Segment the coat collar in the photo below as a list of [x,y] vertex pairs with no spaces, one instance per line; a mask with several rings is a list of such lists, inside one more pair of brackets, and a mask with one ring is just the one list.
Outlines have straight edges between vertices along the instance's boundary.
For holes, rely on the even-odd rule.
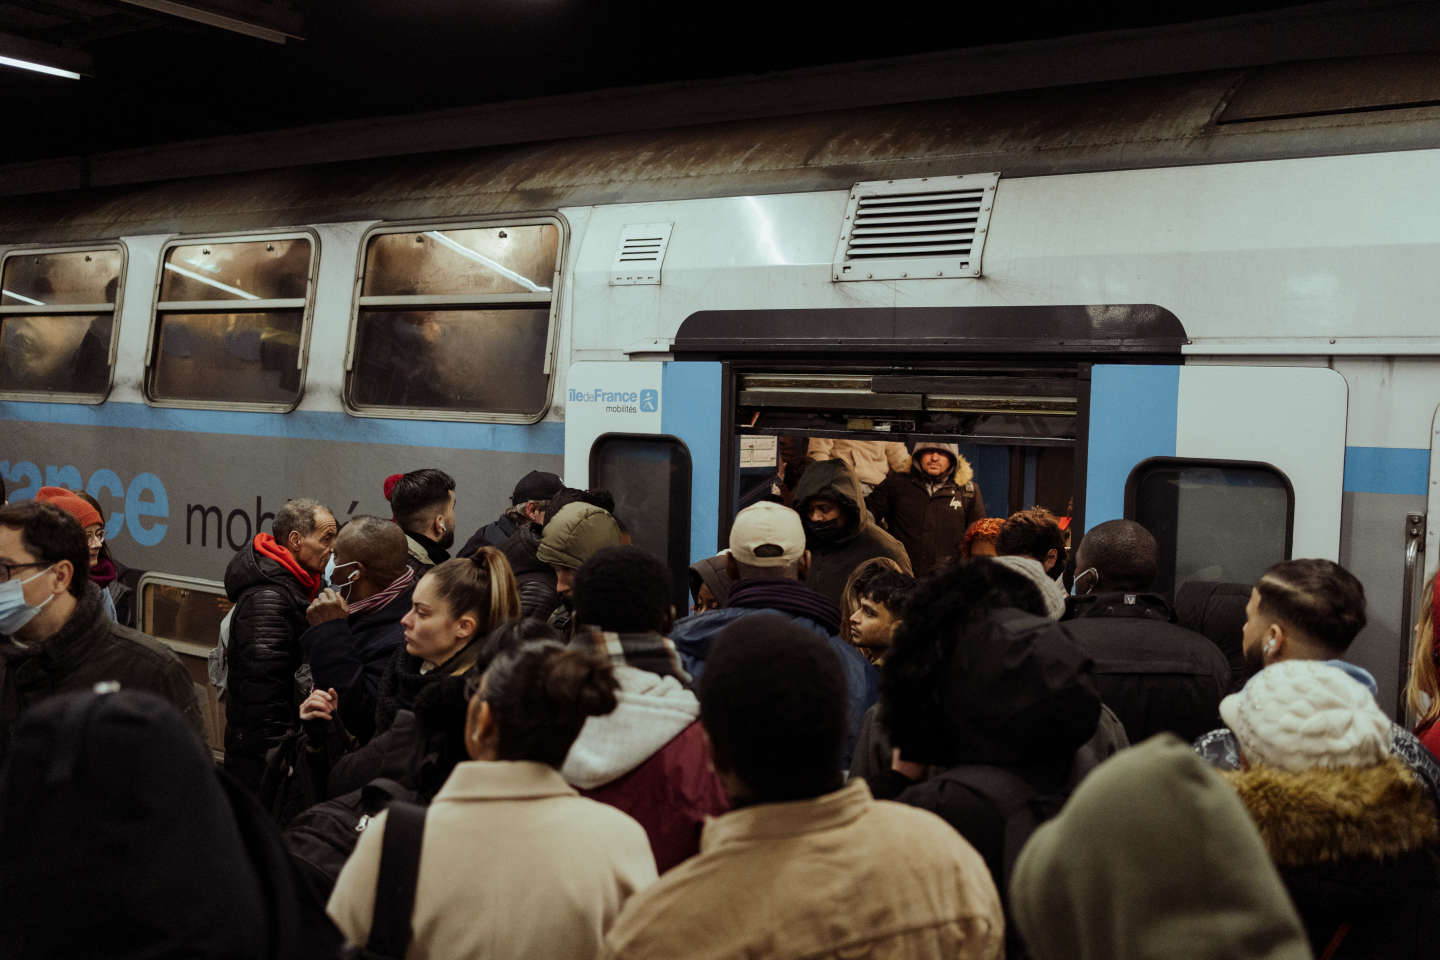
[[837,791],[809,800],[754,805],[731,811],[706,821],[701,838],[701,852],[709,852],[726,845],[770,841],[816,833],[843,827],[857,820],[875,802],[865,780],[856,779]]
[[1393,757],[1373,766],[1332,769],[1320,768],[1294,773],[1258,765],[1245,770],[1224,773],[1237,790],[1277,865],[1288,867],[1322,863],[1395,857],[1436,843],[1440,836],[1434,805],[1426,791],[1402,761]]
[[111,623],[103,608],[100,588],[88,581],[70,617],[55,634],[39,642],[22,646],[17,643],[7,644],[0,654],[15,662],[28,661],[36,665],[28,669],[43,673],[53,670],[62,673],[68,672],[100,651],[110,640]]
[[457,765],[435,798],[436,803],[442,800],[460,801],[489,800],[533,799],[557,796],[578,796],[577,792],[565,783],[558,772],[547,764],[528,761],[466,761]]

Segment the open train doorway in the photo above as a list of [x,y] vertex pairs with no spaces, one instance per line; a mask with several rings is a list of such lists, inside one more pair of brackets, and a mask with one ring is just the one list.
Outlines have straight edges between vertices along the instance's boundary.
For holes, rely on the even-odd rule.
[[[734,370],[730,515],[763,498],[792,504],[797,480],[813,461],[835,457],[853,464],[863,492],[883,525],[890,522],[874,493],[889,472],[910,470],[910,454],[918,444],[954,444],[967,466],[985,516],[1003,518],[1018,510],[1040,505],[1056,515],[1067,532],[1083,524],[1082,408],[1088,395],[1088,367],[1075,363],[1040,364],[987,362],[933,367],[749,368]],[[971,508],[966,524],[981,512]]]

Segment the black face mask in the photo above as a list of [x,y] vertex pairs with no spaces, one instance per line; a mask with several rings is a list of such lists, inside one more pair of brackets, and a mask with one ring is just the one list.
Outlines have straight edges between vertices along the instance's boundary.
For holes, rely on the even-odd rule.
[[838,518],[821,522],[807,521],[808,533],[812,539],[819,543],[826,544],[836,542],[844,533],[846,528],[842,520]]

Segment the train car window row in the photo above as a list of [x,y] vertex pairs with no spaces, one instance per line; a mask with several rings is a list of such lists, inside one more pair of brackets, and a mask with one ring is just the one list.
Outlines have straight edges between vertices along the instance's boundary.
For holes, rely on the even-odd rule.
[[542,418],[549,403],[556,289],[559,283],[563,228],[558,218],[470,226],[385,226],[372,231],[362,245],[359,288],[346,363],[345,404],[355,413],[371,416],[413,416],[529,423]]
[[76,248],[18,250],[7,253],[0,268],[0,395],[23,399],[97,403],[103,400],[111,380],[116,308],[120,301],[126,256],[123,245],[116,243]]
[[288,233],[256,238],[171,241],[163,251],[146,374],[146,395],[152,402],[189,406],[218,406],[288,411],[298,403],[302,385],[304,347],[314,293],[314,269],[318,243],[311,234]]

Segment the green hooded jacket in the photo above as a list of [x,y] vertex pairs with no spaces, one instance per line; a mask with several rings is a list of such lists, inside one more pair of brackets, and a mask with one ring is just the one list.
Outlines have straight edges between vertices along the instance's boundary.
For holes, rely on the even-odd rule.
[[563,507],[545,526],[537,552],[537,558],[542,562],[571,569],[579,569],[591,555],[606,547],[618,545],[623,542],[617,521],[609,512],[599,507],[583,502],[573,502]]
[[1112,757],[1086,778],[1057,817],[1037,829],[1018,857],[1009,891],[1013,916],[1033,960],[1308,960],[1313,956],[1298,915],[1252,821],[1233,789],[1181,740],[1164,733]]

